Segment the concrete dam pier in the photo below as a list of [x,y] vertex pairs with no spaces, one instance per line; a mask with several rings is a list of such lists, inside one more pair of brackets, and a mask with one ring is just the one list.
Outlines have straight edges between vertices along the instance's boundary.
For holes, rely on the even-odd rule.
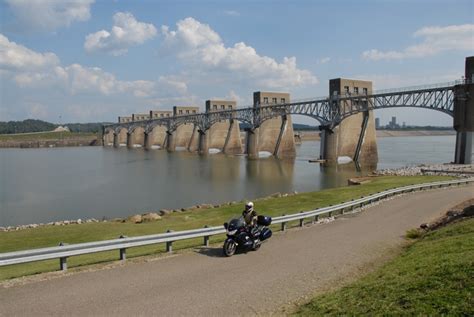
[[[375,119],[373,114],[373,110],[369,110],[367,101],[352,100],[347,103],[339,103],[336,105],[342,113],[353,107],[360,107],[362,111],[345,119],[336,127],[322,126],[320,152],[320,158],[325,160],[330,163],[337,162],[339,157],[348,157],[354,161],[363,163],[363,165],[376,165],[378,161],[378,157],[375,126]],[[355,95],[367,95],[372,94],[372,82],[368,81],[344,79],[339,78],[330,80],[329,87],[329,96],[344,95],[348,96]]]
[[[337,78],[329,81],[329,94],[327,98],[312,99],[292,102],[288,93],[258,91],[253,94],[254,106],[238,109],[235,101],[227,100],[207,100],[204,114],[199,112],[199,107],[174,107],[172,111],[152,111],[148,114],[135,114],[131,116],[119,117],[119,123],[103,126],[103,144],[116,147],[125,146],[129,148],[143,147],[148,150],[156,148],[165,149],[172,152],[179,148],[205,155],[212,149],[227,154],[246,154],[250,158],[258,158],[261,152],[267,152],[277,158],[295,157],[295,139],[292,120],[292,115],[302,115],[318,120],[321,133],[320,158],[329,164],[337,163],[340,159],[351,160],[362,166],[375,166],[378,160],[375,123],[373,112],[379,109],[398,108],[408,111],[412,108],[419,108],[443,113],[453,118],[453,127],[457,133],[454,151],[454,162],[460,164],[471,164],[472,154],[474,138],[474,57],[466,57],[465,77],[457,81],[427,86],[409,87],[379,92],[372,91],[372,82],[368,81]],[[245,128],[245,140],[240,139],[240,124]]]

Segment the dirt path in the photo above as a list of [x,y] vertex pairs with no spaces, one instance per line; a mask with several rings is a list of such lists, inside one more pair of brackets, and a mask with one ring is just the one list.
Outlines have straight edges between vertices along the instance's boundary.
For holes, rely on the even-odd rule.
[[23,315],[153,315],[171,316],[180,315],[207,316],[212,315],[237,315],[266,314],[279,309],[284,305],[332,285],[343,278],[361,270],[364,266],[378,259],[389,250],[401,244],[405,231],[438,216],[449,208],[467,199],[474,197],[474,185],[464,187],[429,191],[401,196],[372,207],[357,215],[341,218],[331,223],[292,230],[276,235],[258,251],[227,258],[222,257],[220,248],[216,247],[142,263],[131,263],[111,269],[78,273],[59,278],[0,289],[0,316]]

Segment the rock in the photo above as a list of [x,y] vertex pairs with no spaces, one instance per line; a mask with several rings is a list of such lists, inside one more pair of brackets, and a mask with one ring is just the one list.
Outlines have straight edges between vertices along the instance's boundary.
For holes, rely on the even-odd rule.
[[65,225],[69,225],[71,222],[68,220],[64,220],[66,221],[63,221],[64,226]]
[[200,208],[204,209],[213,208],[213,205],[211,204],[203,204],[199,205],[199,209]]
[[3,227],[0,227],[0,231],[3,231],[1,232],[6,231],[7,231],[7,228]]
[[137,215],[130,216],[128,219],[129,222],[136,223],[141,223],[143,220],[141,215],[137,214]]
[[172,213],[172,211],[167,209],[161,209],[159,212],[159,213],[161,216]]
[[82,222],[82,219],[77,219],[76,223],[78,224],[82,224],[83,220]]
[[54,222],[53,225],[55,226],[59,226],[63,224],[60,222]]
[[173,213],[180,212],[182,211],[179,209],[173,209],[172,211]]
[[278,192],[279,193],[275,193],[271,195],[270,196],[274,198],[278,198],[282,196],[282,194]]
[[145,222],[150,221],[154,221],[162,219],[162,217],[155,212],[150,212],[142,215],[142,220]]

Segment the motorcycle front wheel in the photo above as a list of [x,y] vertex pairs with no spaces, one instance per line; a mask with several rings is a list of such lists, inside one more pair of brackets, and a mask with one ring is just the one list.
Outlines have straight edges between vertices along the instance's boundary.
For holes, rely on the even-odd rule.
[[237,244],[231,239],[227,239],[224,243],[223,250],[224,254],[228,257],[233,256],[235,252],[237,247]]

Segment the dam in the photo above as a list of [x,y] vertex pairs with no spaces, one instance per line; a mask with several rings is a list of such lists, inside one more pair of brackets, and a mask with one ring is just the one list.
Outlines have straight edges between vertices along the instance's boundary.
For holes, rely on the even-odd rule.
[[[329,96],[325,98],[291,102],[289,93],[256,91],[253,95],[254,105],[246,108],[237,108],[236,102],[231,100],[207,100],[204,114],[199,112],[199,106],[174,106],[172,114],[153,110],[148,114],[137,114],[130,117],[119,117],[119,123],[103,126],[103,144],[118,147],[124,144],[129,148],[142,147],[150,150],[155,146],[173,152],[178,147],[204,155],[208,155],[210,147],[227,154],[246,154],[249,159],[258,158],[260,152],[265,151],[278,158],[286,158],[295,156],[295,142],[291,114],[304,115],[318,120],[321,133],[320,158],[329,164],[334,163],[341,157],[347,157],[360,164],[370,166],[377,163],[378,157],[374,117],[373,112],[378,109],[401,108],[408,112],[411,107],[441,112],[453,118],[453,126],[457,134],[453,158],[455,163],[468,165],[472,161],[471,157],[474,135],[474,56],[466,58],[464,78],[457,81],[433,85],[395,89],[388,91],[374,92],[370,81],[337,78],[329,81]],[[246,137],[243,143],[240,137],[240,123],[245,126]]]

